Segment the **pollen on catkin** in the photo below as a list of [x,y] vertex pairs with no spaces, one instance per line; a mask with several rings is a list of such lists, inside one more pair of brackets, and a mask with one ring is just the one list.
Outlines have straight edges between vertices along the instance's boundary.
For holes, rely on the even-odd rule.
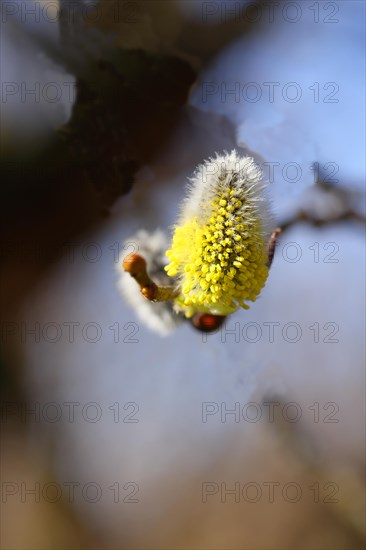
[[171,262],[165,268],[169,276],[177,277],[180,293],[175,302],[176,307],[189,317],[198,311],[222,315],[231,314],[240,307],[248,309],[247,301],[255,301],[266,281],[268,274],[267,262],[268,258],[265,243],[265,208],[264,185],[261,169],[251,157],[239,157],[235,150],[230,153],[211,159],[200,165],[190,181],[189,194],[183,206],[179,223],[175,226],[171,247],[166,253]]

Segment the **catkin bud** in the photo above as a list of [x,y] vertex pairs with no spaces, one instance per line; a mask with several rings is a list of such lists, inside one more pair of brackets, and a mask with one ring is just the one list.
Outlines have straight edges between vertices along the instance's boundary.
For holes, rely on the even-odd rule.
[[264,285],[268,276],[267,255],[265,239],[266,211],[265,186],[260,168],[251,157],[239,157],[235,150],[230,153],[211,159],[200,165],[191,179],[188,196],[184,203],[179,221],[175,227],[171,247],[166,253],[171,263],[165,267],[168,276],[176,277],[180,292],[175,301],[176,309],[184,312],[188,318],[198,311],[219,315],[229,315],[241,307],[248,309],[247,301],[255,301]]

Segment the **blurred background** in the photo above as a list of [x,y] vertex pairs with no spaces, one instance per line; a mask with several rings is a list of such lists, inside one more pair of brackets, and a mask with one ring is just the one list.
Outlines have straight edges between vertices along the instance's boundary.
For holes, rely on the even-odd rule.
[[[1,527],[1,544],[4,549],[278,549],[360,549],[365,545],[365,185],[365,4],[361,1],[337,1],[65,0],[1,0],[1,169],[2,173],[1,272]],[[123,258],[141,245],[134,236],[138,230],[163,231],[169,239],[184,194],[187,179],[203,159],[234,148],[257,159],[268,183],[274,227],[283,227],[266,287],[250,310],[237,312],[215,334],[203,335],[186,322],[164,337],[151,330],[119,293],[117,284]]]

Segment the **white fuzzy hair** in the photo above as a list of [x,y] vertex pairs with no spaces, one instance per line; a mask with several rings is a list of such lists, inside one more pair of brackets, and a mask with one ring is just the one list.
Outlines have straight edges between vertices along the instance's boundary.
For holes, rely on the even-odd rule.
[[246,199],[243,209],[249,217],[259,216],[262,221],[263,229],[265,236],[272,230],[269,201],[266,191],[267,185],[261,168],[252,157],[239,155],[235,149],[231,153],[225,152],[221,155],[216,152],[216,157],[209,159],[197,167],[193,175],[189,180],[187,196],[182,205],[179,224],[183,223],[193,217],[210,216],[211,203],[215,196],[230,185],[238,191],[238,196]]

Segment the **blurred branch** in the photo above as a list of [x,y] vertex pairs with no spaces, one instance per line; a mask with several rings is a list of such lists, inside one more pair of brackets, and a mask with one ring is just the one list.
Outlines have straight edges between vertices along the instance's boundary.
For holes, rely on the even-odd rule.
[[311,205],[308,209],[301,208],[290,217],[282,221],[280,225],[283,232],[300,223],[306,223],[315,227],[321,227],[338,223],[345,221],[354,221],[361,224],[366,224],[366,216],[353,208],[351,204],[353,191],[344,187],[332,185],[323,181],[318,181],[314,186],[312,190],[319,194],[322,194],[325,199],[334,198],[337,200],[338,208],[337,212],[328,207],[328,212],[323,212],[320,216]]
[[366,225],[366,216],[352,210],[348,210],[338,215],[320,219],[316,217],[314,217],[309,213],[302,210],[299,210],[293,217],[289,218],[285,221],[280,224],[283,232],[289,229],[295,225],[303,222],[307,223],[316,227],[321,227],[325,225],[329,225],[342,222],[343,221],[355,221]]

